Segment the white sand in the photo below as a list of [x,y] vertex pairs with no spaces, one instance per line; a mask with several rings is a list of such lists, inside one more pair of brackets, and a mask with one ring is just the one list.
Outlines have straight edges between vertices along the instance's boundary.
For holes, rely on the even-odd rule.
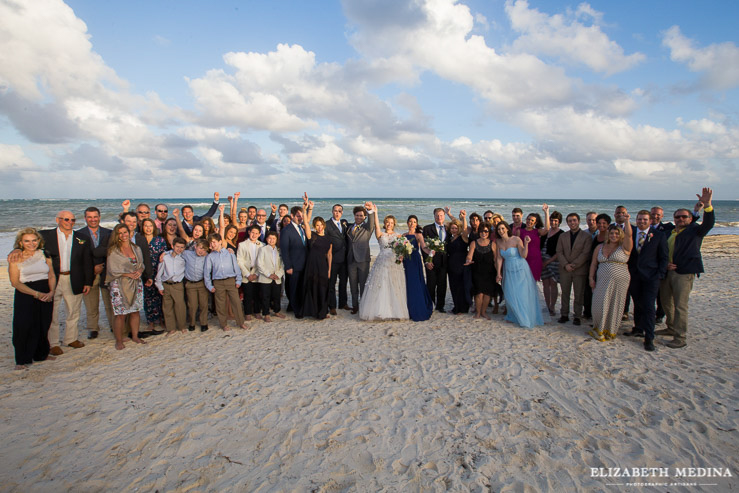
[[[640,342],[623,336],[611,343],[598,343],[584,335],[584,328],[553,323],[527,332],[495,317],[492,323],[437,312],[427,323],[400,322],[366,323],[345,312],[328,321],[253,322],[249,331],[221,332],[213,319],[210,332],[150,338],[144,347],[129,342],[125,351],[115,351],[109,331],[80,350],[66,348],[63,357],[15,372],[11,340],[12,292],[5,273],[0,282],[0,376],[0,491],[524,491],[656,491],[649,488],[607,487],[631,478],[591,478],[590,467],[670,467],[724,467],[739,475],[737,340],[737,237],[711,237],[704,247],[707,274],[697,280],[691,297],[689,347],[674,351],[659,344],[656,353],[645,353]],[[657,491],[737,491],[737,478],[691,478],[691,488],[661,487]],[[671,482],[675,478],[647,478],[654,482]]]

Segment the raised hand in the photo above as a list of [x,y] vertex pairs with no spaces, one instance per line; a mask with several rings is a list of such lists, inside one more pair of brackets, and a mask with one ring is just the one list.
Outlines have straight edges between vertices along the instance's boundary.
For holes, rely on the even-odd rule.
[[462,209],[464,210],[460,210],[459,214],[460,220],[464,220],[464,217],[465,219],[467,214],[466,210]]
[[703,187],[701,195],[696,194],[699,200],[699,201],[703,203],[704,207],[708,207],[711,205],[712,195],[712,189],[711,189],[707,187]]
[[271,203],[270,206],[272,214],[275,214],[277,210],[277,205],[276,205],[273,203]]
[[309,199],[307,193],[308,192],[304,192],[303,196],[303,200],[306,204],[307,203]]
[[179,218],[180,212],[179,208],[175,208],[172,212],[172,213],[175,218]]
[[220,212],[223,213],[225,210],[225,206],[226,208],[225,204],[219,204],[219,208],[218,206]]
[[549,209],[549,207],[545,202],[542,206],[542,210],[546,213],[548,213]]
[[220,197],[220,196],[219,192],[215,192],[214,195],[214,201],[217,202],[219,201]]
[[240,196],[240,192],[236,192],[235,194],[234,192],[234,198],[238,199]]
[[445,206],[444,209],[445,213],[449,216],[451,216],[451,207],[449,206]]
[[127,199],[123,201],[121,205],[122,205],[124,212],[128,212],[129,208],[130,208],[131,202],[131,201]]
[[232,196],[228,196],[227,199],[229,203],[232,203],[234,197]]

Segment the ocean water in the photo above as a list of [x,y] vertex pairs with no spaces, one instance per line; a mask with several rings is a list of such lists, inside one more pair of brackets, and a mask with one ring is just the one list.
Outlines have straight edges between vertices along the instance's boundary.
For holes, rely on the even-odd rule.
[[[351,209],[367,200],[375,202],[381,218],[390,213],[396,217],[400,230],[404,230],[406,219],[411,213],[417,215],[421,226],[433,222],[433,208],[449,206],[455,216],[464,208],[469,216],[474,211],[481,215],[487,210],[498,212],[509,221],[513,207],[520,207],[524,212],[524,216],[532,212],[541,212],[541,206],[545,202],[550,206],[550,212],[557,210],[564,216],[574,211],[581,216],[584,227],[585,214],[590,211],[604,212],[612,216],[617,205],[626,205],[634,223],[637,211],[658,205],[664,208],[667,221],[671,218],[673,212],[679,208],[693,209],[695,201],[687,200],[681,201],[603,200],[490,199],[450,198],[441,199],[425,198],[390,199],[389,198],[311,198],[315,204],[314,216],[330,217],[333,204],[340,203],[344,208],[344,217],[351,223],[353,219]],[[3,258],[11,249],[17,231],[25,227],[48,228],[55,227],[55,217],[59,210],[71,210],[78,219],[76,228],[85,227],[83,212],[86,207],[94,206],[101,210],[101,224],[109,228],[116,224],[118,215],[122,210],[121,203],[123,199],[44,199],[12,200],[0,200],[0,253]],[[714,201],[716,224],[710,234],[726,234],[739,235],[739,201]],[[185,205],[192,205],[197,215],[206,212],[213,200],[209,198],[178,198],[170,199],[142,198],[132,200],[132,211],[138,203],[147,203],[153,211],[154,205],[161,202],[167,204],[170,212]],[[239,208],[251,205],[269,210],[270,203],[285,203],[290,207],[303,204],[300,198],[242,198],[239,202]]]

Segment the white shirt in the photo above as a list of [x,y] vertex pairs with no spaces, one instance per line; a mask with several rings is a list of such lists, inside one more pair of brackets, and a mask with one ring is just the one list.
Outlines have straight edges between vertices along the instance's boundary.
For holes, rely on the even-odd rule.
[[57,233],[60,261],[60,272],[70,272],[70,267],[71,251],[73,243],[73,233],[70,233],[68,237],[57,227]]
[[443,224],[434,223],[440,240],[444,241],[446,237],[446,232],[445,228]]

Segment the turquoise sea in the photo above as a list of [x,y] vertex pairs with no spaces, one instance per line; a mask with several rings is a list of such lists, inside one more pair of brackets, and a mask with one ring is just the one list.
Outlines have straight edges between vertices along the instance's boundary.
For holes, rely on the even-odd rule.
[[[455,216],[463,208],[470,214],[475,211],[481,215],[488,209],[500,213],[509,221],[513,207],[521,207],[525,215],[531,212],[541,212],[541,206],[545,201],[550,207],[550,211],[558,210],[565,216],[571,212],[577,212],[583,220],[587,211],[604,212],[612,216],[617,205],[625,205],[635,220],[636,211],[658,205],[664,208],[667,220],[677,208],[693,208],[695,200],[646,201],[638,200],[603,200],[599,199],[581,200],[545,199],[445,198],[441,199],[425,198],[321,198],[311,197],[315,204],[314,216],[330,217],[333,204],[338,203],[343,204],[347,220],[352,221],[351,208],[369,199],[377,205],[381,218],[390,213],[395,216],[403,229],[408,215],[415,214],[422,225],[433,222],[433,208],[450,206]],[[0,201],[0,251],[7,252],[11,249],[16,232],[23,227],[49,228],[55,226],[54,219],[58,211],[67,209],[74,212],[78,220],[77,227],[84,227],[83,210],[92,205],[102,210],[102,225],[109,227],[116,223],[123,199],[8,199]],[[716,212],[716,225],[710,234],[739,234],[739,201],[713,201]],[[187,204],[192,205],[198,215],[210,208],[212,198],[173,198],[167,199],[139,198],[131,200],[133,210],[138,203],[146,203],[152,208],[159,202],[167,204],[170,212]],[[270,203],[285,203],[290,206],[303,204],[299,197],[281,198],[247,198],[241,197],[238,208],[252,205],[269,210]]]

